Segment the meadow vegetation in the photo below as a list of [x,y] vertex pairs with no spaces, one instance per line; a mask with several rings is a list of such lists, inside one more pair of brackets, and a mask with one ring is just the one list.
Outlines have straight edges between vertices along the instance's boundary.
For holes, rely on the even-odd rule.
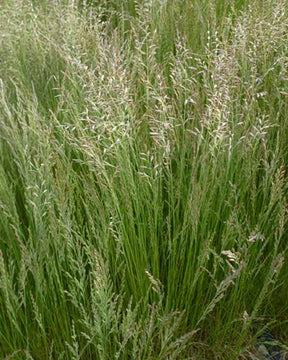
[[256,338],[267,328],[277,340],[283,354],[288,350],[287,180],[288,152],[288,5],[286,0],[86,0],[1,0],[0,8],[0,358],[5,359],[95,359],[103,360],[260,359],[255,346]]

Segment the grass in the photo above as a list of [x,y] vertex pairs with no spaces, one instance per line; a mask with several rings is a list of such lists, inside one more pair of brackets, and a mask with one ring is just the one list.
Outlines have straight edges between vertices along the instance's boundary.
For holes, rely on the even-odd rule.
[[283,0],[208,0],[94,1],[6,1],[0,5],[0,283],[0,354],[2,359],[144,359],[259,359],[255,346],[256,338],[268,328],[277,340],[283,353],[288,349],[287,315],[288,309],[287,226],[288,102],[288,31],[287,3]]

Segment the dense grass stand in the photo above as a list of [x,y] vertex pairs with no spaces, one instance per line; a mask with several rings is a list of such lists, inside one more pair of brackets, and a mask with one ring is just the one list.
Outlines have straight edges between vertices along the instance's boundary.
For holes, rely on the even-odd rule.
[[288,6],[285,0],[136,0],[13,0],[1,0],[0,5],[0,354],[1,359],[141,360],[226,359],[283,359],[288,347],[287,183],[288,147]]

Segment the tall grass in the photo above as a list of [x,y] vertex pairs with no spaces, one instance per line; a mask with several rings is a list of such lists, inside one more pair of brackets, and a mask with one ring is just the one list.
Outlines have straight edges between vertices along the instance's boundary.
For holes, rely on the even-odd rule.
[[0,210],[0,354],[3,359],[228,359],[256,359],[258,355],[255,346],[256,337],[268,327],[278,340],[283,352],[287,351],[288,334],[287,329],[287,211],[288,65],[288,18],[286,1],[200,0],[103,1],[17,1],[2,1],[0,8]]

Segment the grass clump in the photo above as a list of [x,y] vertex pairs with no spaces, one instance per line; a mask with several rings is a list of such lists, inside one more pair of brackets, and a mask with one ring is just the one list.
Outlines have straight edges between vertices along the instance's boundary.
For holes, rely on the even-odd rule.
[[287,37],[288,19],[286,1],[179,1],[26,1],[3,1],[0,6],[0,210],[0,355],[7,359],[257,359],[256,338],[269,327],[284,354],[287,349],[287,168],[288,156],[287,142],[288,46]]

